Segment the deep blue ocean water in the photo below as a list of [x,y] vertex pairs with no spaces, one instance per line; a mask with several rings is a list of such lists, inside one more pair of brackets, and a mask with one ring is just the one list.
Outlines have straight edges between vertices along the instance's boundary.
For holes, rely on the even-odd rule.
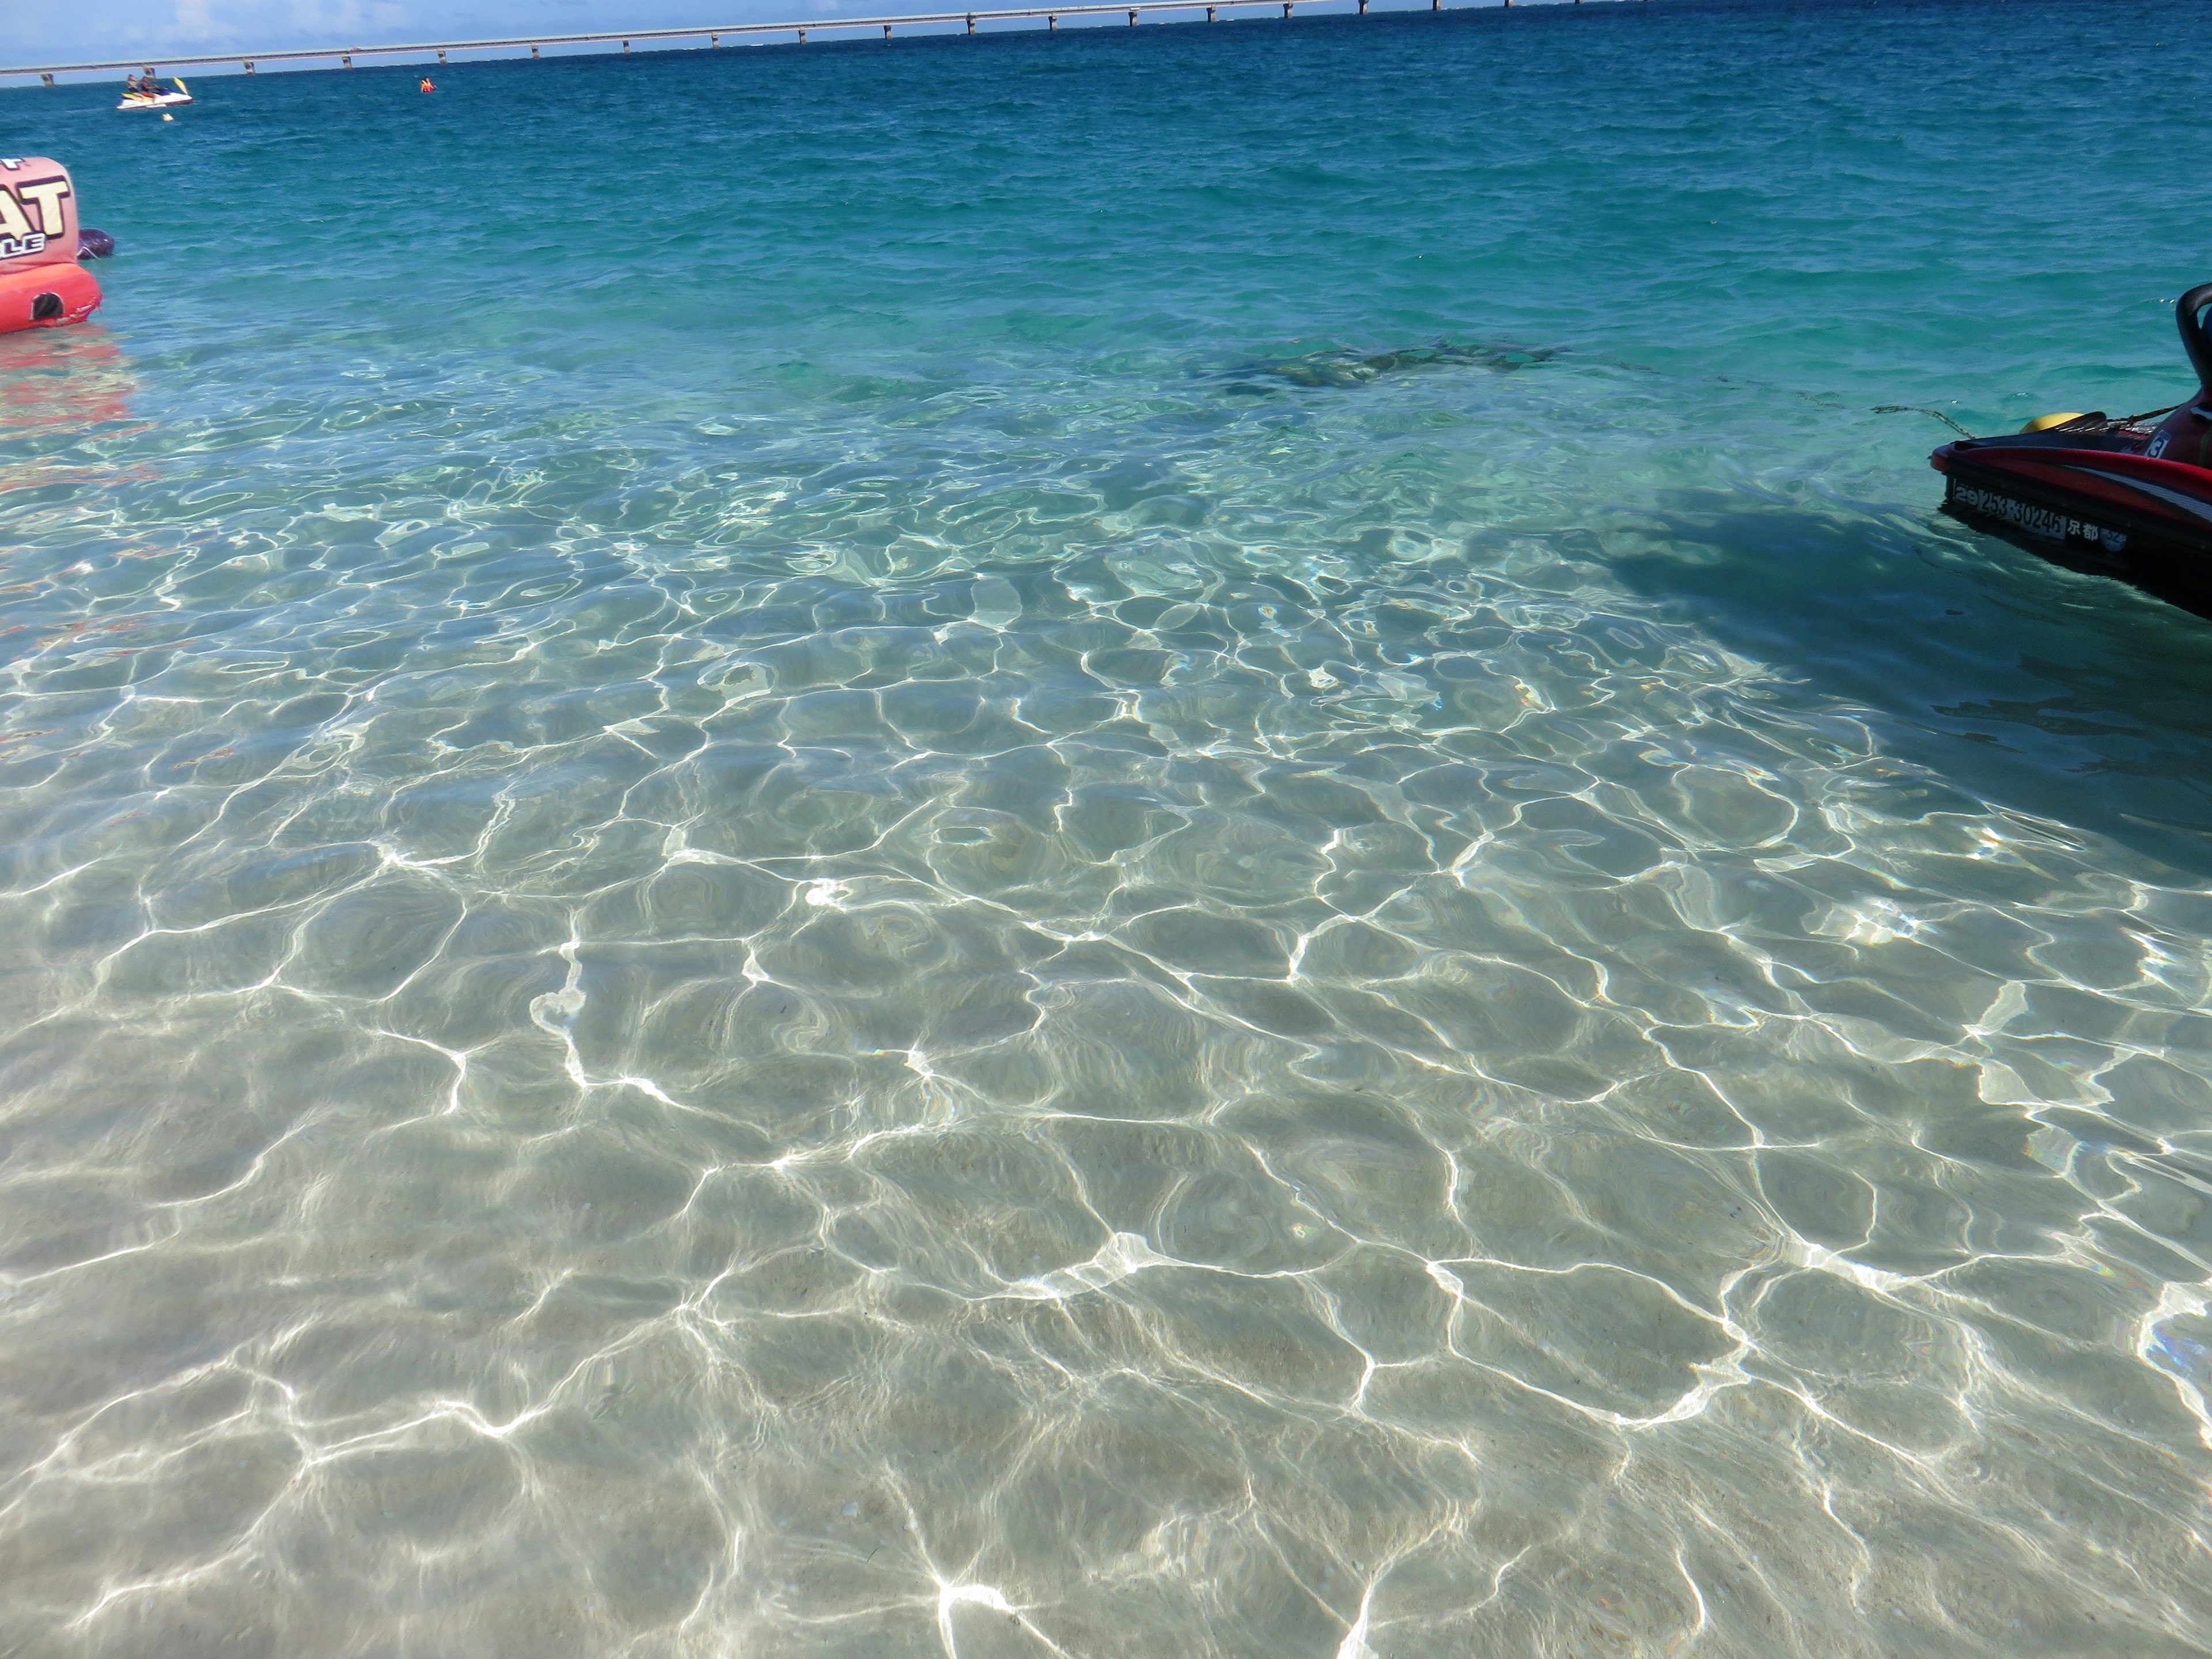
[[0,151],[56,155],[121,249],[90,325],[0,339],[0,1641],[11,1654],[1257,1656],[2204,1654],[2212,1625],[2212,623],[1942,520],[1933,409],[1985,431],[2053,409],[2149,410],[2187,393],[2171,303],[2212,271],[2212,182],[2186,155],[2212,77],[2185,0],[1561,6],[463,64],[214,78],[173,124],[113,112],[112,87],[0,94]]

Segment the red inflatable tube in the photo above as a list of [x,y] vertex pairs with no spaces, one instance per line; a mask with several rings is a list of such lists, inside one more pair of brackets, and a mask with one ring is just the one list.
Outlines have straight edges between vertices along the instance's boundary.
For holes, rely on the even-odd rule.
[[52,265],[0,271],[0,334],[36,327],[59,326],[83,320],[101,303],[102,295],[96,278],[82,266]]
[[0,335],[40,326],[57,326],[80,322],[101,303],[99,283],[77,263],[81,245],[73,184],[65,168],[47,157],[0,156]]

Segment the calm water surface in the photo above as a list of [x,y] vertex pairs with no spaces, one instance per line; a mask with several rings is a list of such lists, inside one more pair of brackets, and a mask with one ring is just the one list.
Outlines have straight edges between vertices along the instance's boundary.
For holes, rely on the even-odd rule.
[[1938,520],[1928,406],[1985,430],[2051,409],[2149,409],[2185,393],[2170,301],[2211,271],[2212,178],[2173,147],[2212,102],[2198,5],[1595,6],[453,67],[424,99],[405,70],[208,80],[176,124],[118,118],[108,88],[0,94],[0,149],[59,155],[122,247],[94,325],[0,343],[0,1649],[9,1655],[1266,1656],[2178,1655],[2211,1652],[2212,625]]

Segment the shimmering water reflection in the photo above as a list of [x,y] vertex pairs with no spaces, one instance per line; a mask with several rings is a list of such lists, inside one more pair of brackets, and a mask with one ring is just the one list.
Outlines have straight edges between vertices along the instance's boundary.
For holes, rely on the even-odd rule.
[[[2212,1170],[2203,625],[1932,520],[1920,429],[1870,412],[1875,380],[1796,336],[1762,374],[1669,366],[1662,343],[1546,331],[1534,286],[1443,314],[1410,251],[1362,319],[1317,340],[1318,275],[1203,321],[1144,316],[1136,275],[1098,276],[1082,305],[1004,295],[1106,226],[1114,171],[1038,114],[1078,183],[1027,266],[990,253],[1029,190],[912,232],[956,284],[925,303],[887,244],[822,276],[819,304],[683,340],[649,307],[599,341],[561,335],[556,288],[495,296],[413,342],[338,312],[398,279],[377,252],[348,301],[301,229],[295,342],[201,304],[217,276],[191,246],[118,267],[105,328],[6,345],[0,1106],[0,1601],[11,1653],[1149,1655],[2199,1653],[2211,1616],[2206,1229]],[[986,81],[1088,66],[1099,120],[1163,98],[1154,52],[1213,76],[1459,75],[1499,51],[1606,88],[1644,75],[1650,40],[1726,58],[1771,19],[1701,15],[1653,35],[1284,31],[1256,61],[1216,43],[1053,42],[982,56],[771,58],[729,132],[770,151],[856,88],[996,143]],[[310,125],[304,93],[270,76],[191,133],[218,172]],[[765,286],[837,221],[817,179],[731,281]],[[1635,163],[1685,201],[1747,152],[1696,133]],[[1254,195],[1186,223],[1267,271],[1284,248]],[[1881,94],[1917,109],[1912,63],[1971,9],[1907,13]],[[1380,239],[1388,156],[1311,193]],[[522,185],[543,155],[465,104],[491,180]],[[2023,7],[2022,75],[2088,13]],[[547,66],[619,112],[631,65]],[[2160,362],[2147,304],[2100,325],[2146,367]],[[174,164],[105,133],[87,179]],[[1808,76],[1863,25],[1795,21]],[[1464,249],[1485,198],[1469,188],[1427,235]],[[334,153],[301,137],[295,191]]]

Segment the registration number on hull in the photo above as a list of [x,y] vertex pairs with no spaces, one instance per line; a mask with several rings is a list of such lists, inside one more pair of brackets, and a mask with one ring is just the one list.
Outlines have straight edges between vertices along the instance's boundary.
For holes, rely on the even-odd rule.
[[2054,542],[2084,541],[2116,553],[2124,549],[2128,538],[2124,532],[2098,526],[2063,513],[2017,500],[2010,496],[1960,483],[1950,479],[1946,505],[2002,523],[2031,536]]

